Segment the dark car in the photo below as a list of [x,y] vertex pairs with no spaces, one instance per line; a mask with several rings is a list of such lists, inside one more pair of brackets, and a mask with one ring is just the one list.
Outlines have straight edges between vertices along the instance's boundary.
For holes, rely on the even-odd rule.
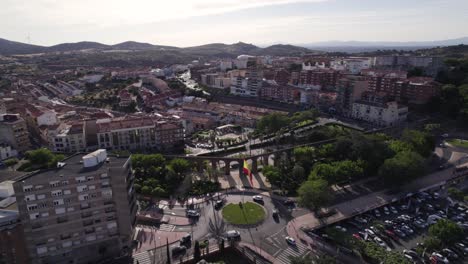
[[189,234],[187,234],[183,236],[180,240],[180,244],[185,244],[190,242],[191,240],[191,235]]
[[217,200],[214,205],[215,209],[219,209],[224,205],[224,201],[222,200]]
[[295,204],[294,200],[290,199],[286,199],[283,203],[285,205],[289,206],[293,206]]
[[185,246],[176,246],[171,249],[171,251],[173,256],[179,255],[185,253],[187,249]]

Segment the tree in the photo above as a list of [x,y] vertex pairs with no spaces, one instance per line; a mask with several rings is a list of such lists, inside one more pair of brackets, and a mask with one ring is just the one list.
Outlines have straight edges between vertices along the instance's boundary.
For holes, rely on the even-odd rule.
[[263,174],[270,183],[277,186],[281,186],[282,177],[280,169],[276,167],[268,165],[268,166],[263,167],[262,172]]
[[431,154],[434,149],[435,145],[435,139],[429,134],[428,133],[415,130],[411,130],[405,129],[402,136],[402,141],[406,142],[412,146],[413,151],[414,151],[425,157],[427,157]]
[[141,193],[144,195],[151,195],[152,191],[151,187],[147,186],[143,186],[141,189]]
[[18,159],[16,158],[9,158],[11,159],[4,160],[3,163],[5,166],[9,167],[17,164],[18,163]]
[[53,153],[49,150],[45,148],[39,148],[41,149],[33,150],[26,152],[26,158],[30,161],[33,166],[41,167],[45,167],[46,166],[52,161],[53,161],[54,157]]
[[303,257],[297,256],[289,256],[290,264],[312,264],[314,263],[310,255],[307,255]]
[[463,229],[454,222],[450,220],[446,219],[440,219],[436,224],[432,225],[429,229],[429,234],[434,237],[438,239],[445,245],[451,245],[464,237],[464,233]]
[[420,176],[424,173],[424,160],[419,154],[414,152],[405,151],[398,153],[392,158],[385,160],[384,164],[380,167],[379,171],[379,175],[385,183],[390,185],[395,186],[405,183],[415,179]]
[[332,197],[332,193],[330,189],[326,180],[320,179],[313,180],[309,180],[303,183],[298,190],[299,204],[302,206],[315,211],[318,211],[318,209],[326,205],[331,201]]
[[197,241],[199,240],[195,241],[194,250],[194,258],[195,262],[196,262],[200,261],[201,257],[201,253],[199,241]]
[[191,166],[189,162],[185,159],[176,158],[178,159],[174,159],[169,162],[169,166],[173,169],[175,173],[180,174],[187,172],[190,168]]
[[450,197],[459,201],[463,201],[464,199],[464,193],[460,190],[456,188],[452,187],[451,187],[447,190]]
[[442,242],[437,238],[432,236],[428,236],[423,242],[424,246],[426,249],[426,251],[431,252],[435,251],[440,250],[442,246]]
[[273,113],[264,116],[258,121],[257,126],[257,130],[262,133],[273,133],[278,131],[282,128],[287,126],[290,122],[289,118],[284,114],[278,113]]

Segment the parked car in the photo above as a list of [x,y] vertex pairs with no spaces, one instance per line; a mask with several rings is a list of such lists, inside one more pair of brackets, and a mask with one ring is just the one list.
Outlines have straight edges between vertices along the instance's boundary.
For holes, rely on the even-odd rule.
[[334,229],[336,229],[342,232],[347,232],[347,229],[339,225],[338,225],[334,227],[336,228]]
[[416,258],[418,257],[418,253],[412,250],[405,250],[407,249],[403,250],[403,254],[409,255],[413,257],[417,257]]
[[446,263],[448,264],[449,262],[449,260],[445,257],[439,253],[435,252],[434,251],[431,255],[430,259],[433,260],[435,259],[437,262],[437,263],[441,262],[442,263]]
[[389,215],[390,213],[389,209],[386,207],[384,207],[383,210],[385,215]]
[[222,200],[217,200],[215,203],[214,207],[218,210],[219,209],[224,205],[224,201]]
[[184,244],[190,242],[191,240],[191,234],[187,234],[183,236],[180,240],[180,244]]
[[374,214],[377,218],[381,217],[380,211],[377,209],[374,210]]
[[364,238],[365,237],[361,237],[361,235],[357,233],[352,234],[353,237],[359,240],[363,240]]
[[392,231],[390,230],[385,230],[385,234],[389,237],[394,240],[398,240],[398,236]]
[[393,214],[397,214],[398,213],[397,209],[393,206],[388,207],[390,208],[390,210]]
[[393,230],[396,235],[401,238],[405,238],[406,236],[406,234],[402,231],[399,229],[395,229]]
[[289,199],[286,199],[283,203],[284,205],[291,206],[295,204],[294,200],[287,198]]
[[463,252],[464,255],[468,255],[468,247],[465,246],[465,244],[459,243],[455,243],[455,247],[459,249],[459,250]]
[[406,233],[408,235],[412,235],[414,232],[414,230],[413,230],[409,227],[407,225],[403,225],[400,227],[402,231]]
[[365,229],[364,231],[369,235],[373,237],[374,236],[376,235],[373,231],[369,229]]
[[459,256],[453,251],[447,248],[444,248],[442,251],[443,254],[450,260],[455,260],[459,258]]
[[381,238],[377,237],[375,237],[374,240],[378,245],[384,248],[388,251],[392,251],[391,250],[388,246]]
[[367,224],[368,221],[364,218],[359,216],[357,216],[353,219],[359,223],[363,224]]

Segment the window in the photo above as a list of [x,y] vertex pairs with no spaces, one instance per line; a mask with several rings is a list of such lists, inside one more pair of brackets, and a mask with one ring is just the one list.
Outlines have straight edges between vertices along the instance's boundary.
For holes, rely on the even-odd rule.
[[80,201],[88,200],[89,199],[89,195],[87,194],[82,194],[84,195],[79,195],[79,197],[78,197]]
[[41,217],[48,217],[49,215],[49,213],[47,212],[43,213],[42,212]]
[[74,207],[68,207],[67,210],[67,212],[73,212],[74,211]]
[[65,240],[71,238],[71,235],[69,234],[63,234],[61,235],[60,236],[61,240]]
[[64,194],[66,195],[70,195],[71,194],[71,190],[64,190]]
[[95,188],[96,190],[95,185],[90,185],[89,188],[89,190],[95,190]]
[[33,185],[26,185],[28,186],[23,186],[23,191],[25,192],[29,192],[33,190]]
[[31,211],[39,209],[38,208],[37,204],[31,204],[27,206],[28,211]]
[[92,241],[96,240],[96,235],[90,235],[86,237],[86,241]]
[[80,245],[81,243],[81,241],[79,240],[75,240],[74,242],[73,240],[73,245]]
[[43,189],[43,185],[36,185],[34,188],[37,190]]
[[102,196],[105,197],[112,197],[112,191],[111,189],[107,189],[102,191]]
[[50,248],[49,246],[49,251],[56,251],[57,250],[56,246],[51,246]]
[[77,191],[80,192],[87,191],[88,189],[89,188],[85,185],[80,185],[82,186],[77,186]]
[[81,209],[85,209],[90,208],[90,204],[88,203],[81,203],[80,207]]
[[77,183],[81,183],[86,181],[84,176],[80,177],[76,177],[75,180]]
[[93,181],[94,179],[94,177],[90,176],[88,176],[87,179],[87,181]]
[[50,182],[49,183],[50,188],[51,187],[55,187],[59,186],[59,183],[61,182],[57,181],[52,181]]
[[47,203],[45,202],[41,202],[43,203],[39,203],[39,208],[46,208],[47,207]]
[[39,194],[38,196],[37,194],[37,199],[40,200],[45,199],[45,194]]
[[104,173],[100,175],[100,178],[108,178],[108,174],[106,173]]
[[32,194],[33,195],[29,195],[25,196],[25,200],[28,201],[32,201],[36,200],[36,195]]
[[38,218],[40,218],[40,214],[38,213],[32,213],[34,214],[30,214],[30,220],[34,220]]
[[67,180],[64,181],[63,180],[61,184],[64,185],[68,185],[69,183],[69,181]]
[[54,196],[62,196],[63,194],[62,190],[55,190],[51,192],[51,195]]
[[57,199],[59,200],[54,200],[53,202],[54,206],[61,205],[65,204],[64,203],[63,199]]
[[117,223],[114,221],[107,223],[107,229],[117,228],[115,227],[117,227]]

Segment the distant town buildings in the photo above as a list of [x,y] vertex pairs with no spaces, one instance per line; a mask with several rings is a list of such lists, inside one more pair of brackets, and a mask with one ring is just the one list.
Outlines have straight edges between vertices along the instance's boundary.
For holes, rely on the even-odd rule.
[[18,151],[23,152],[30,149],[31,144],[29,139],[29,135],[26,123],[26,121],[17,114],[4,114],[0,116],[0,135],[2,135],[0,141],[7,144]]
[[362,95],[361,99],[356,101],[352,104],[352,108],[351,117],[356,119],[365,121],[374,124],[378,126],[394,126],[399,124],[406,120],[408,112],[408,107],[399,104],[395,101],[392,101],[387,95],[380,93],[365,92]]

